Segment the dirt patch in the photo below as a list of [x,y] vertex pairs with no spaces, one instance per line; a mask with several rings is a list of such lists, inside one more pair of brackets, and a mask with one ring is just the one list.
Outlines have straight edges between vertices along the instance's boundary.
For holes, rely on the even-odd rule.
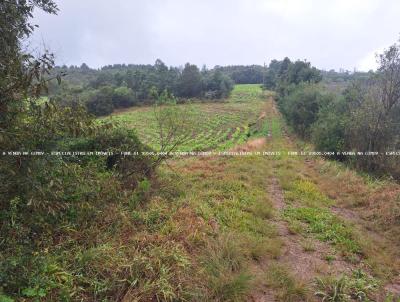
[[334,214],[343,218],[350,221],[359,222],[361,221],[361,219],[357,213],[349,209],[333,206],[330,209]]
[[277,210],[281,211],[284,209],[285,205],[283,193],[281,187],[280,187],[278,179],[274,177],[274,178],[271,179],[269,187],[269,192],[271,196],[274,206]]
[[266,116],[266,112],[265,111],[261,113],[257,120],[258,121],[264,119]]
[[275,294],[269,289],[261,289],[259,293],[253,294],[250,297],[249,301],[256,302],[275,302],[279,301],[275,298]]
[[264,138],[259,138],[250,140],[244,144],[242,145],[237,146],[231,149],[230,151],[239,152],[248,152],[258,150],[265,145],[266,141],[266,138],[262,137]]
[[392,283],[388,284],[385,286],[385,290],[389,293],[390,293],[395,296],[396,299],[400,299],[400,276]]

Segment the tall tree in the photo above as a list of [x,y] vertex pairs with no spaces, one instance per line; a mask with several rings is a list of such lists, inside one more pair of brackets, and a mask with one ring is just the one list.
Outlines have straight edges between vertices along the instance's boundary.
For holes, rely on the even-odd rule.
[[191,65],[190,63],[186,63],[186,64],[182,72],[181,77],[179,83],[179,95],[183,97],[198,97],[201,95],[202,89],[202,77],[200,72],[197,66],[195,65]]
[[13,125],[17,115],[24,107],[21,102],[23,97],[34,96],[39,95],[44,86],[45,78],[47,71],[53,66],[53,55],[46,53],[41,57],[36,59],[31,55],[22,50],[22,40],[28,38],[31,34],[35,27],[30,21],[33,15],[34,8],[37,7],[49,13],[55,14],[57,11],[57,5],[51,0],[32,0],[26,1],[8,0],[0,2],[0,114],[0,132],[5,140],[4,134],[9,131],[6,130]]

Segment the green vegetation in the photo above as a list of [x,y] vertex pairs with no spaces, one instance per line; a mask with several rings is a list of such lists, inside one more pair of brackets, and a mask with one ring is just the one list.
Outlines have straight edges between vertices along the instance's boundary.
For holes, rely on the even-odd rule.
[[300,202],[308,206],[331,205],[332,201],[319,191],[315,184],[309,181],[305,180],[295,180],[290,182],[284,187],[285,191],[285,196],[288,201],[296,202]]
[[[193,116],[192,122],[186,127],[180,130],[182,137],[182,143],[178,146],[178,151],[201,151],[214,149],[225,150],[230,148],[237,144],[243,143],[248,137],[249,133],[249,125],[255,122],[259,116],[265,103],[261,98],[262,93],[261,88],[257,85],[246,85],[243,87],[240,85],[233,90],[232,95],[227,102],[217,104],[209,103],[199,103],[178,105],[187,113],[190,111]],[[105,120],[115,122],[124,127],[136,130],[141,140],[156,150],[160,150],[159,127],[152,107],[138,109],[126,110],[116,114]]]
[[[393,156],[387,156],[386,152],[397,150],[399,139],[399,124],[398,114],[400,106],[399,90],[400,64],[400,44],[394,44],[378,56],[379,65],[378,72],[369,74],[365,77],[355,77],[358,79],[341,91],[334,94],[323,85],[317,85],[322,79],[319,71],[311,67],[309,63],[300,61],[292,62],[287,58],[282,61],[271,61],[264,86],[269,89],[274,89],[278,94],[278,102],[281,112],[293,130],[303,138],[310,139],[320,151],[334,152],[332,157],[346,161],[354,166],[367,172],[379,175],[389,175],[397,179],[400,174],[400,167]],[[352,157],[342,153],[346,151],[361,152],[375,152],[375,156],[359,156],[356,160]]]
[[249,101],[253,102],[254,101],[265,100],[266,96],[265,94],[261,94],[260,91],[261,85],[249,84],[243,84],[239,85],[235,85],[234,90],[233,90],[230,98],[231,102],[244,102],[248,103]]
[[316,284],[319,290],[315,294],[316,296],[321,297],[323,301],[342,302],[358,300],[356,301],[371,301],[371,295],[378,289],[378,282],[360,269],[353,271],[351,275],[344,275],[337,278],[328,277],[326,278],[316,278]]
[[302,207],[298,208],[287,208],[284,213],[289,222],[293,220],[303,221],[307,224],[306,232],[313,234],[320,240],[328,242],[336,247],[340,250],[347,253],[360,253],[361,249],[355,238],[354,234],[351,232],[351,228],[338,218],[327,210],[319,208],[305,208]]
[[[189,98],[203,98],[213,100],[224,99],[229,96],[234,84],[230,77],[217,68],[210,70],[204,68],[201,72],[197,66],[187,63],[182,70],[175,67],[167,67],[161,60],[157,60],[154,65],[139,65],[119,66],[115,68],[104,68],[100,71],[92,70],[84,63],[80,68],[70,67],[55,68],[53,73],[58,72],[75,75],[73,79],[67,76],[61,86],[51,86],[48,94],[50,99],[64,106],[73,106],[77,104],[85,106],[89,113],[99,116],[108,115],[117,109],[140,105],[147,105],[156,103],[155,95],[159,95],[166,91],[176,96],[183,102]],[[77,78],[83,79],[80,83],[75,82]]]

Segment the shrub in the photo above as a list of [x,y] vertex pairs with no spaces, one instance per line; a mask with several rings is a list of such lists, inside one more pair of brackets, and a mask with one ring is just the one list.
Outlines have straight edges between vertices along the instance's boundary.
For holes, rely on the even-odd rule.
[[332,100],[332,95],[323,95],[315,85],[305,84],[300,84],[288,94],[280,99],[279,103],[282,111],[290,126],[302,137],[310,137],[310,129],[312,124],[317,121],[320,109],[326,104]]
[[[344,98],[336,98],[320,110],[317,121],[312,125],[312,141],[318,151],[337,152],[345,150],[346,145],[346,128],[348,127],[349,119],[347,108]],[[337,155],[335,158],[342,159],[341,155]]]
[[[155,158],[143,154],[143,152],[153,151],[141,142],[134,131],[121,128],[106,129],[91,136],[86,138],[66,142],[63,147],[67,150],[76,151],[90,151],[94,152],[98,151],[107,153],[106,156],[87,155],[79,157],[79,162],[86,165],[91,162],[96,162],[101,170],[112,170],[131,187],[135,187],[141,180],[151,176],[155,168]],[[125,152],[131,152],[131,155],[124,155]],[[71,160],[77,161],[73,157]]]
[[103,87],[99,90],[98,90],[90,96],[86,104],[87,109],[89,113],[93,114],[96,116],[103,116],[108,115],[112,113],[114,108],[112,100],[113,96],[113,90],[111,87],[105,86],[107,87]]
[[123,86],[115,89],[114,90],[112,98],[112,101],[114,108],[124,108],[129,107],[135,105],[136,101],[132,89]]

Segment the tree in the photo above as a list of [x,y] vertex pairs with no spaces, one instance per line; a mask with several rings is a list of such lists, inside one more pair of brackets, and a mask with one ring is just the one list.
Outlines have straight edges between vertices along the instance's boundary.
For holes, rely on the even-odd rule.
[[157,130],[160,148],[158,150],[161,154],[156,162],[158,162],[168,157],[170,152],[173,152],[186,141],[190,139],[187,135],[187,130],[193,122],[195,113],[194,114],[194,109],[190,104],[182,105],[177,105],[176,99],[169,92],[165,90],[161,95],[157,96],[157,101],[153,107],[155,120],[157,125]]
[[279,101],[279,103],[281,110],[288,122],[299,135],[306,138],[310,136],[310,130],[313,123],[317,121],[319,112],[325,105],[331,101],[333,96],[321,94],[318,88],[313,85],[303,83],[291,89],[289,94],[283,97]]
[[233,88],[234,84],[232,80],[228,76],[224,75],[220,69],[216,69],[216,70],[207,74],[204,81],[205,90],[206,90],[205,96],[208,98],[223,98],[228,97]]
[[86,72],[90,70],[90,68],[86,63],[82,63],[80,67],[80,69],[84,72]]
[[124,108],[132,106],[135,104],[135,99],[133,91],[130,88],[122,86],[121,87],[115,88],[113,92],[112,99],[113,107],[116,108]]
[[91,87],[96,89],[101,87],[102,86],[113,84],[114,78],[112,74],[107,72],[101,72],[96,78],[89,83],[89,84]]
[[114,91],[112,87],[108,86],[105,86],[100,89],[96,91],[90,96],[88,101],[87,101],[86,105],[88,112],[97,116],[103,116],[108,115],[112,113],[114,108],[113,101],[113,95]]
[[384,51],[384,53],[379,55],[378,58],[379,67],[378,70],[378,84],[380,92],[380,101],[382,102],[384,109],[384,113],[386,116],[390,112],[393,107],[397,106],[400,102],[400,44],[394,44]]
[[309,83],[317,83],[321,81],[322,77],[320,71],[314,67],[312,67],[310,63],[306,61],[302,61],[298,60],[293,62],[287,57],[282,61],[272,60],[269,66],[264,79],[264,87],[267,89],[275,89],[279,94],[283,96],[287,92],[287,88],[291,85],[297,85],[304,82]]
[[[336,97],[332,96],[332,99],[324,106],[319,111],[317,121],[312,126],[311,133],[312,131],[312,141],[318,151],[335,152],[335,153],[340,152],[349,148],[347,137],[348,135],[350,116],[349,104],[343,96]],[[345,156],[339,155],[335,155],[335,158],[343,160]]]
[[179,80],[178,88],[178,92],[179,96],[186,97],[200,97],[202,90],[202,78],[199,70],[196,65],[191,65],[190,63],[186,63]]
[[380,173],[389,173],[395,177],[400,177],[400,166],[393,157],[385,156],[385,152],[396,150],[400,147],[400,79],[400,45],[395,43],[381,54],[377,56],[379,67],[376,74],[370,74],[369,78],[345,91],[346,96],[349,100],[351,114],[351,118],[349,126],[349,143],[351,148],[358,151],[367,151],[378,152],[379,155],[375,156],[363,157],[357,160],[356,164],[358,167],[371,172]]
[[[74,228],[88,238],[90,229],[98,229],[100,220],[104,220],[104,213],[110,208],[110,204],[128,200],[121,191],[128,196],[138,182],[151,175],[152,159],[140,157],[97,157],[89,156],[83,161],[75,157],[67,157],[60,155],[48,156],[53,151],[70,151],[69,147],[73,145],[85,146],[78,151],[94,150],[89,146],[107,151],[136,149],[140,152],[146,149],[132,131],[113,131],[112,125],[95,122],[81,105],[72,108],[51,102],[39,102],[38,98],[46,88],[46,84],[52,77],[49,73],[53,65],[53,57],[47,53],[37,59],[21,50],[21,39],[28,37],[34,28],[30,23],[34,6],[55,14],[57,6],[50,0],[0,0],[0,148],[2,152],[0,159],[0,240],[1,244],[0,263],[0,301],[66,301],[88,299],[81,287],[72,286],[77,280],[62,254],[75,253],[71,247],[65,249]],[[100,297],[96,294],[92,300],[104,300],[110,297],[108,293]],[[16,151],[15,156],[2,156],[9,151]],[[39,151],[42,156],[32,156],[31,151]],[[59,278],[61,272],[70,279]],[[113,171],[104,173],[106,169]]]
[[[33,14],[33,10],[36,6],[49,13],[55,14],[57,11],[57,6],[53,1],[41,0],[20,1],[14,0],[0,2],[0,91],[0,133],[4,139],[16,140],[4,134],[11,128],[14,127],[20,113],[25,106],[21,100],[23,96],[35,96],[40,94],[45,85],[47,72],[53,65],[53,56],[47,52],[42,56],[35,59],[32,55],[22,52],[21,39],[29,37],[34,29],[34,25],[30,23]],[[6,146],[3,141],[3,146]]]

